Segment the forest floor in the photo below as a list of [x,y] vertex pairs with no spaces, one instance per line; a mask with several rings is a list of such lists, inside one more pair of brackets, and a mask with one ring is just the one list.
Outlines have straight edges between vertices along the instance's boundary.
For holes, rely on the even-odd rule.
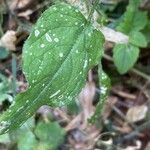
[[[39,109],[34,117],[35,125],[40,120],[47,120],[49,115],[51,116],[51,121],[55,121],[62,127],[65,132],[64,140],[62,144],[58,145],[58,149],[63,150],[88,150],[92,149],[99,150],[97,149],[108,150],[150,150],[150,83],[150,48],[141,49],[140,56],[136,65],[128,73],[121,75],[117,72],[112,60],[112,52],[113,44],[109,42],[106,42],[105,47],[105,54],[102,61],[103,68],[111,78],[111,83],[112,83],[108,98],[106,102],[102,116],[97,120],[96,124],[90,125],[87,120],[91,115],[94,112],[96,103],[99,96],[99,89],[97,86],[97,67],[90,71],[88,75],[88,79],[85,87],[80,94],[78,98],[79,101],[66,110],[66,108],[52,108],[47,106],[43,106]],[[2,0],[0,3],[0,9],[2,14],[0,20],[0,35],[7,44],[7,51],[4,47],[0,47],[0,109],[1,113],[8,108],[13,100],[13,95],[20,92],[25,91],[27,87],[27,83],[23,74],[21,64],[22,66],[22,47],[30,32],[32,27],[40,15],[46,8],[52,4],[51,1],[33,0],[14,0],[6,2]],[[3,137],[0,137],[0,150],[17,149],[17,143],[7,139],[5,141]],[[114,2],[117,7],[119,0]]]

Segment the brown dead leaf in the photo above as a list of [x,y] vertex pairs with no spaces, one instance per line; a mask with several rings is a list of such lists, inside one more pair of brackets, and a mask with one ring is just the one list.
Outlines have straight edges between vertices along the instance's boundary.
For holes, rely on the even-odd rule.
[[93,99],[95,94],[95,89],[96,91],[95,84],[92,82],[87,82],[86,86],[84,87],[79,96],[79,100],[81,104],[81,106],[83,110],[80,114],[75,117],[66,127],[65,130],[68,131],[77,127],[82,128],[82,129],[86,128],[87,124],[88,124],[87,121],[93,113],[94,111],[93,103]]
[[81,118],[82,114],[81,112],[79,115],[78,115],[73,119],[69,122],[69,124],[65,127],[65,131],[67,131],[67,132],[78,127],[80,127],[81,121],[82,116]]
[[132,129],[127,123],[123,123],[125,124],[121,127],[119,127],[115,126],[115,129],[120,132],[124,134],[129,133],[133,130]]
[[104,120],[106,120],[108,118],[112,111],[112,107],[115,105],[118,100],[118,98],[113,96],[107,98],[109,99],[107,100],[106,103],[104,107],[104,111],[103,116]]
[[126,117],[129,122],[136,122],[141,120],[144,119],[148,110],[148,107],[146,105],[143,105],[139,106],[135,106],[130,108],[127,112]]
[[33,0],[10,0],[8,1],[9,9],[13,11],[16,9],[22,9],[28,6],[32,1]]
[[0,40],[0,46],[2,46],[10,50],[15,51],[16,49],[15,43],[17,39],[16,34],[16,32],[12,30],[8,30],[2,37]]
[[32,0],[19,0],[17,7],[20,9],[24,8],[25,7],[30,4]]
[[85,124],[85,126],[86,126],[88,118],[90,118],[94,111],[93,102],[93,101],[95,94],[96,90],[94,82],[87,82],[85,86],[81,92],[79,96],[79,100],[81,104],[81,106],[83,110],[83,124]]

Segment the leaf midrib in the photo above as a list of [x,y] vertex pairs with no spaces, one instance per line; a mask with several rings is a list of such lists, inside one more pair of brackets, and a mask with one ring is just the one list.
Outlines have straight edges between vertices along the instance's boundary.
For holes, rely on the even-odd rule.
[[[37,84],[42,82],[46,77],[41,78],[40,81],[39,80]],[[77,31],[78,33],[82,33],[85,28],[83,28],[83,30],[81,30],[82,28],[80,30]],[[69,47],[73,47],[73,45],[76,45],[74,44],[77,40],[74,41],[74,42],[72,42],[73,44],[72,46]],[[66,60],[67,57],[68,57],[69,53],[71,53],[69,52],[68,54],[64,60]],[[77,36],[77,39],[78,39],[79,36],[81,35],[79,34],[79,36]],[[59,45],[57,47],[62,46],[62,45]],[[53,50],[53,48],[55,48],[54,46],[53,48],[50,49]],[[60,63],[61,66],[63,63]],[[32,87],[34,87],[34,85]],[[26,71],[27,72],[27,70]],[[47,75],[47,76],[49,76]],[[81,31],[80,31],[81,30]],[[71,45],[71,44],[70,45]],[[70,50],[71,51],[71,50]],[[63,61],[64,62],[64,61]],[[55,74],[55,73],[54,74]],[[52,75],[53,76],[53,75]]]
[[[77,43],[75,43],[72,48],[69,53],[66,57],[66,58],[56,72],[51,80],[47,85],[48,86],[45,86],[41,92],[38,96],[38,97],[33,100],[30,104],[30,107],[32,107],[32,104],[35,103],[36,99],[37,101],[41,95],[42,94],[44,94],[42,93],[46,91],[46,90],[55,78],[59,72],[61,68],[66,61],[68,57],[72,54],[73,47]],[[80,39],[79,38],[83,33],[86,28],[83,28],[82,32],[80,33],[76,40],[76,42]],[[29,108],[27,106],[27,108],[22,111],[22,110],[19,111],[24,112]],[[17,116],[16,119],[13,123],[17,122],[18,118]],[[21,112],[16,112],[15,115],[16,115]],[[14,117],[14,114],[13,115]]]

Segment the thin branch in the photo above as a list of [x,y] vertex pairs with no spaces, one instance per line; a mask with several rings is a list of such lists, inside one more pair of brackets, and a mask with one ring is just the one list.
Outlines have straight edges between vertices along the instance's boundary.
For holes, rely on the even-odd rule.
[[128,139],[128,140],[134,137],[139,135],[139,133],[145,130],[149,130],[150,128],[150,121],[146,122],[140,126],[136,128],[136,130],[127,135],[126,134],[123,138],[124,140]]
[[150,76],[140,71],[135,68],[132,68],[131,71],[140,76],[144,78],[150,82]]
[[99,0],[94,0],[94,2],[92,3],[94,3],[89,13],[88,19],[90,22],[93,16],[93,14],[97,5],[99,4]]

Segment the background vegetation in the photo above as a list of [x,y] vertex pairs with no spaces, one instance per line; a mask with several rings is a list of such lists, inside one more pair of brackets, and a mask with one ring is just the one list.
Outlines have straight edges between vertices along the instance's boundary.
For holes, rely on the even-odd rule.
[[[5,150],[11,149],[28,150],[54,150],[58,149],[63,150],[79,149],[86,150],[100,149],[105,150],[150,150],[150,116],[149,112],[150,106],[150,25],[150,0],[100,0],[95,7],[97,14],[92,18],[97,20],[100,29],[104,35],[106,40],[102,63],[103,70],[107,73],[111,81],[111,87],[108,96],[102,96],[102,89],[99,83],[99,71],[97,66],[93,69],[89,71],[85,86],[77,98],[69,106],[60,108],[52,108],[48,106],[43,106],[39,108],[35,115],[24,124],[20,128],[6,134],[0,135],[0,149]],[[33,26],[43,11],[59,1],[43,0],[2,0],[0,3],[0,87],[0,111],[2,115],[13,102],[16,94],[26,90],[28,85],[22,71],[22,48],[25,41],[29,35]],[[92,9],[95,1],[73,0],[66,1],[62,0],[61,1],[70,3],[82,11],[83,4],[86,4],[88,13]],[[87,121],[95,111],[97,118],[93,125]],[[105,105],[97,105],[97,110],[95,105],[105,99]],[[104,27],[107,27],[106,32]]]

